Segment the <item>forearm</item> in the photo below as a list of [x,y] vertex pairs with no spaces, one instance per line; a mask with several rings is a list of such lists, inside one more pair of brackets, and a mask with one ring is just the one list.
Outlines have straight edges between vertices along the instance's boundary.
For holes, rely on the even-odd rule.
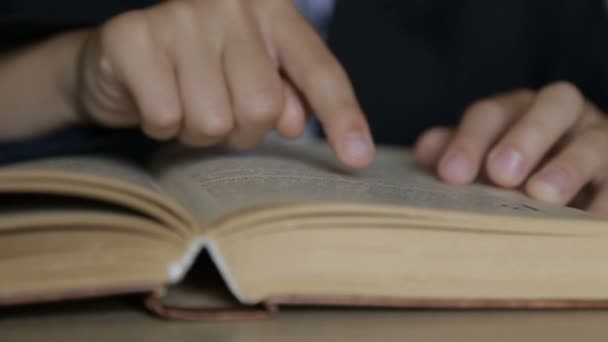
[[0,142],[15,141],[42,134],[65,127],[78,124],[81,120],[78,109],[75,93],[77,89],[77,71],[79,52],[87,35],[86,31],[79,31],[58,36],[29,47],[0,56]]

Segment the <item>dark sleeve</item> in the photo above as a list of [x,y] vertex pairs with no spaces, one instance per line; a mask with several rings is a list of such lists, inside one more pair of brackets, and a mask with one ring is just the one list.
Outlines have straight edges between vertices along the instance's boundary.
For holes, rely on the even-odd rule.
[[40,137],[12,143],[0,142],[0,166],[11,163],[27,160],[62,155],[95,154],[111,154],[141,162],[145,161],[160,144],[144,136],[139,129],[107,129],[96,127],[76,127],[53,133]]
[[589,98],[601,108],[608,113],[608,6],[604,0],[589,0],[583,1],[569,0],[551,1],[554,12],[549,14],[554,15],[552,41],[552,48],[547,51],[547,81],[560,80],[568,80],[578,85],[585,94]]

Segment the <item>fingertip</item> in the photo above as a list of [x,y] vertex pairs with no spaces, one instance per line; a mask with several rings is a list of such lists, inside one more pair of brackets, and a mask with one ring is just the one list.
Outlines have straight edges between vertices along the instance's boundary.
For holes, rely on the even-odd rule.
[[587,193],[586,197],[582,202],[586,202],[587,210],[590,213],[597,216],[608,218],[608,183],[604,183],[600,185],[599,184],[593,189],[593,193]]
[[419,165],[425,168],[431,168],[436,164],[451,136],[451,130],[444,127],[434,127],[422,133],[418,138],[414,146],[414,159]]
[[488,156],[486,164],[487,173],[491,181],[500,186],[509,188],[518,186],[526,175],[527,166],[525,157],[520,150],[509,146],[505,147],[499,146],[492,151]]
[[596,216],[608,219],[608,204],[600,203],[596,203],[600,201],[596,201],[596,202],[592,204],[590,208],[587,209],[587,213],[588,212],[593,215]]
[[414,145],[413,152],[414,159],[418,165],[428,168],[431,166],[430,159],[428,156],[428,131],[418,137]]
[[286,96],[284,112],[279,119],[276,129],[281,136],[288,139],[296,139],[302,135],[306,127],[306,112],[300,99],[291,91],[287,91]]
[[576,190],[580,190],[575,184],[568,173],[563,168],[548,166],[530,178],[526,184],[526,191],[529,196],[535,199],[558,205],[564,205],[570,201],[576,194]]
[[181,126],[181,114],[173,110],[159,110],[155,113],[145,112],[143,113],[141,126],[145,134],[154,139],[162,141],[166,141],[172,139],[179,133]]
[[476,175],[471,158],[463,151],[448,151],[441,159],[438,164],[437,170],[439,178],[446,183],[456,185],[465,185],[471,183],[474,179]]
[[542,181],[538,181],[534,180],[526,184],[526,194],[533,199],[541,201],[559,205],[563,204],[560,194],[552,185]]
[[342,141],[342,142],[337,150],[338,157],[342,163],[350,167],[357,168],[362,168],[368,166],[373,162],[375,155],[375,147],[372,139],[369,133],[358,131],[354,131],[347,134]]
[[330,111],[320,112],[318,117],[337,156],[340,161],[347,166],[355,168],[361,168],[367,166],[372,163],[375,155],[375,148],[373,139],[367,122],[366,117],[357,103],[350,101],[349,105],[343,105]]
[[304,116],[295,118],[289,117],[282,117],[279,122],[277,126],[277,131],[283,138],[290,139],[296,139],[302,136],[304,132],[306,127],[305,119]]

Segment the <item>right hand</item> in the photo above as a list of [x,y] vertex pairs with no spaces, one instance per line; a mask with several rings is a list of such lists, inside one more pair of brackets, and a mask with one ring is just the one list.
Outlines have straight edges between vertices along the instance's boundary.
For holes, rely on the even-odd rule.
[[306,120],[305,109],[308,105],[317,114],[338,157],[346,166],[359,167],[369,164],[373,158],[374,148],[368,126],[345,72],[315,32],[298,12],[291,0],[171,0],[150,8],[128,12],[112,19],[93,32],[83,48],[79,69],[80,84],[77,95],[84,110],[93,121],[108,127],[127,127],[139,125],[149,137],[161,140],[176,138],[189,146],[205,146],[226,143],[237,148],[251,148],[261,141],[268,132],[275,129],[286,138],[295,138],[303,132]]

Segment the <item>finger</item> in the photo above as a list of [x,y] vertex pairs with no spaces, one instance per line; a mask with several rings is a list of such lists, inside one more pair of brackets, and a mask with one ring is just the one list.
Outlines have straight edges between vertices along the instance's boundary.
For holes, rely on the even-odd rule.
[[301,99],[292,85],[288,82],[284,81],[285,107],[276,128],[279,134],[285,138],[294,139],[302,135],[305,129],[307,119],[306,116],[305,106],[303,104]]
[[272,60],[259,33],[251,28],[257,27],[252,23],[252,19],[243,14],[237,30],[230,35],[230,43],[226,48],[224,60],[224,70],[229,86],[236,118],[236,126],[228,141],[231,145],[238,148],[252,148],[263,139],[269,131],[275,127],[285,105],[285,96],[281,79],[276,65]]
[[102,48],[99,43],[100,33],[93,33],[85,43],[80,69],[80,87],[83,88],[80,93],[82,106],[87,118],[108,127],[122,128],[138,125],[141,121],[137,105],[123,81],[118,78],[112,61],[101,52]]
[[519,90],[475,103],[467,109],[459,126],[448,146],[438,162],[437,171],[440,178],[445,181],[452,184],[466,184],[472,182],[478,175],[484,158],[490,148],[517,117],[529,107],[533,100],[534,92],[527,90]]
[[177,87],[170,59],[152,38],[144,17],[140,12],[132,12],[125,15],[120,16],[106,24],[102,30],[102,44],[108,56],[106,68],[112,68],[118,79],[125,83],[126,87],[135,100],[141,116],[141,125],[144,132],[151,137],[158,139],[168,139],[174,137],[180,129],[181,121],[181,109]]
[[179,138],[182,143],[193,146],[208,146],[216,144],[231,132],[235,124],[234,116],[226,80],[222,71],[221,48],[210,41],[205,41],[203,37],[194,34],[197,30],[187,30],[181,37],[182,43],[178,45],[175,57],[177,61],[177,71],[185,115],[183,128]]
[[280,18],[279,22],[285,29],[272,31],[277,47],[277,55],[290,80],[297,86],[318,117],[327,135],[329,142],[339,158],[343,163],[352,167],[362,167],[371,163],[374,155],[374,148],[373,143],[366,119],[355,97],[354,92],[346,74],[340,65],[328,50],[320,38],[298,13],[294,11],[293,15]]
[[608,123],[591,127],[578,136],[555,157],[551,160],[536,174],[526,183],[526,191],[533,198],[557,204],[564,205],[571,201],[580,190],[600,174],[608,164],[608,156],[605,152],[605,148],[608,144]]
[[589,207],[588,206],[587,211],[595,215],[604,217],[608,217],[608,183],[603,183],[599,188]]
[[414,149],[414,157],[417,163],[421,166],[429,169],[435,166],[441,154],[444,150],[451,138],[454,132],[453,128],[443,127],[434,127],[423,133],[416,141]]
[[489,179],[500,186],[513,187],[520,185],[541,159],[577,121],[581,116],[584,110],[584,98],[576,88],[568,83],[558,82],[546,87],[540,91],[529,111],[516,122],[489,154],[486,165]]
[[601,171],[600,171],[593,181],[593,184],[597,186],[599,186],[606,182],[608,182],[608,165]]
[[566,134],[572,136],[577,136],[582,132],[595,125],[604,121],[605,119],[605,114],[593,103],[589,101],[586,101],[585,106],[584,113],[575,124],[571,130]]
[[598,107],[589,101],[585,101],[584,112],[567,132],[561,137],[559,141],[550,148],[550,152],[541,160],[546,160],[548,156],[568,145],[572,140],[591,127],[601,123],[605,120],[605,116]]

